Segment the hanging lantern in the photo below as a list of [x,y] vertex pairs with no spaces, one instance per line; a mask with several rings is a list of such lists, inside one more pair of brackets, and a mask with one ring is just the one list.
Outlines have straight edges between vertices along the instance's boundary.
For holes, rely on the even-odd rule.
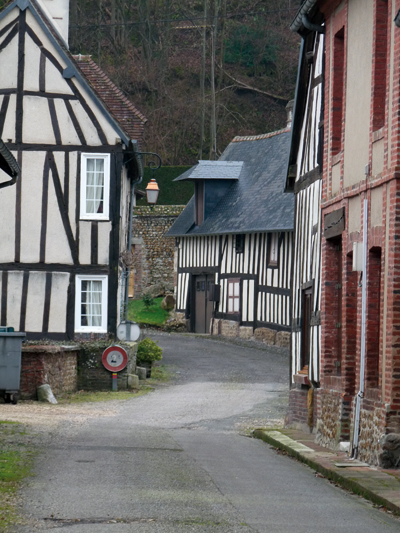
[[159,188],[157,183],[155,179],[151,179],[146,188],[147,200],[148,204],[156,204],[159,192]]

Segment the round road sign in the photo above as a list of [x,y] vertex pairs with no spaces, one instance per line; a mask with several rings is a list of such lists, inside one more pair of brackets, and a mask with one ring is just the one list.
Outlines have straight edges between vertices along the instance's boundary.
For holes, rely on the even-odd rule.
[[126,367],[128,361],[128,357],[126,351],[121,347],[117,345],[113,345],[106,349],[103,354],[102,359],[103,364],[106,369],[112,372],[118,372],[122,370]]

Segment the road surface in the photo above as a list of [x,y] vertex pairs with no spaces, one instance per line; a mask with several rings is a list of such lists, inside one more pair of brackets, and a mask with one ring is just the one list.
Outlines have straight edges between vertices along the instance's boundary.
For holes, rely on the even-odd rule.
[[262,441],[250,437],[249,428],[282,423],[287,403],[288,355],[274,351],[192,336],[159,334],[154,336],[164,350],[164,362],[173,373],[171,382],[142,397],[123,403],[116,414],[88,420],[84,425],[50,441],[50,445],[39,455],[35,467],[36,475],[23,491],[24,510],[30,525],[18,528],[22,532],[58,529],[75,533],[177,533],[181,532],[244,533],[308,533],[317,532],[386,533],[400,531],[400,522],[389,515],[375,509],[361,498],[344,492],[293,459],[279,454]]

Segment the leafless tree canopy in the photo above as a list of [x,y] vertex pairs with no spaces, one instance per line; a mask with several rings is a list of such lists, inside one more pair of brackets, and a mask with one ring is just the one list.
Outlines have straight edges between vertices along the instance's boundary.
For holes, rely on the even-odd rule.
[[249,135],[263,133],[282,127],[285,122],[284,104],[293,97],[298,55],[298,39],[288,28],[300,2],[292,0],[173,0],[71,0],[70,26],[70,46],[73,53],[90,54],[149,119],[146,129],[146,149],[160,153],[164,164],[194,164],[198,158],[216,158],[235,135]]

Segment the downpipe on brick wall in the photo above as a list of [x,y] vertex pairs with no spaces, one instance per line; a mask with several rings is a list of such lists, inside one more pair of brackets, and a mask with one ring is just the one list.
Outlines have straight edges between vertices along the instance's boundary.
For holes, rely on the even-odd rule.
[[365,360],[366,338],[366,301],[367,279],[367,261],[368,239],[368,201],[365,197],[364,201],[363,224],[363,259],[362,282],[362,311],[361,334],[360,374],[360,389],[356,396],[355,417],[354,427],[353,442],[351,458],[357,460],[359,443],[360,421],[361,404],[364,396],[365,382]]

